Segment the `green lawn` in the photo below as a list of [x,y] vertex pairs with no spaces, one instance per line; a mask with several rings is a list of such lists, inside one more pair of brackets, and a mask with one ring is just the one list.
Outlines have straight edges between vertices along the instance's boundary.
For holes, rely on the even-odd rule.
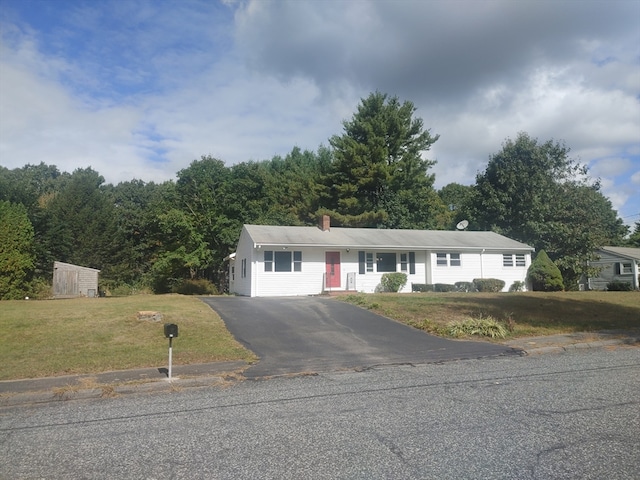
[[[139,367],[160,367],[166,364],[168,356],[168,341],[164,336],[163,323],[176,323],[179,327],[179,337],[173,341],[173,361],[175,365],[233,360],[252,361],[256,358],[233,338],[218,315],[209,307],[194,297],[175,295],[138,295],[127,297],[29,301],[0,301],[0,327],[4,333],[0,350],[0,380],[98,372]],[[162,322],[138,321],[137,313],[144,310],[161,312],[163,316]]]
[[360,294],[343,296],[341,300],[356,304],[391,318],[437,334],[444,334],[447,323],[472,318],[491,317],[499,321],[510,322],[513,327],[510,337],[534,336],[581,331],[594,331],[608,329],[640,329],[640,292],[524,292],[520,293],[458,293]]
[[[127,297],[86,299],[0,302],[0,327],[5,334],[0,352],[0,380],[98,372],[140,367],[157,367],[166,365],[168,343],[163,334],[163,323],[179,324],[179,337],[173,341],[173,359],[175,365],[229,360],[256,361],[255,356],[240,345],[230,334],[222,321],[212,309],[194,297],[175,295],[136,295]],[[524,293],[433,293],[349,295],[340,298],[394,319],[443,336],[448,322],[481,317],[492,317],[501,321],[512,320],[513,330],[510,337],[532,336],[581,331],[593,331],[605,329],[640,329],[640,292],[562,292],[552,293],[528,292]],[[156,323],[138,320],[137,313],[147,310],[163,313],[163,321]]]

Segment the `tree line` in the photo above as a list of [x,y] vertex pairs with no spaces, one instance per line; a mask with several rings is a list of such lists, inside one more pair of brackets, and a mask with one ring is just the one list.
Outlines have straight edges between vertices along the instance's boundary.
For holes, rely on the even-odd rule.
[[343,132],[328,139],[329,146],[310,151],[294,147],[289,154],[262,161],[250,161],[228,166],[221,160],[205,155],[177,173],[177,179],[158,183],[136,179],[112,185],[90,166],[67,173],[43,162],[14,169],[0,168],[0,299],[46,296],[50,286],[54,260],[101,269],[101,289],[116,294],[148,289],[158,293],[174,291],[187,281],[207,281],[225,290],[225,258],[234,250],[243,224],[314,225],[321,214],[331,215],[334,226],[418,229],[451,229],[464,218],[472,230],[492,230],[546,251],[561,270],[567,287],[575,284],[595,249],[604,245],[640,245],[640,222],[628,239],[628,230],[601,192],[598,180],[591,180],[585,167],[569,157],[569,148],[560,142],[541,142],[520,132],[514,140],[507,139],[498,153],[490,156],[485,171],[477,174],[475,185],[449,184],[438,191],[434,188],[435,176],[430,171],[435,162],[423,158],[438,137],[426,129],[413,104],[376,91],[362,100],[352,118],[343,122]]

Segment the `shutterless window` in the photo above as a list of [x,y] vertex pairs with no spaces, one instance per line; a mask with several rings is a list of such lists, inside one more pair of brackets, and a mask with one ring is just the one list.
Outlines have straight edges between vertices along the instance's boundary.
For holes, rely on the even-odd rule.
[[624,275],[631,274],[633,273],[632,264],[630,263],[620,263],[620,273]]
[[291,272],[291,268],[292,264],[291,259],[291,251],[275,251],[275,272]]
[[264,264],[265,272],[289,272],[293,271],[298,272],[302,271],[302,251],[264,251]]
[[510,254],[503,254],[503,267],[513,267],[514,265],[513,260],[513,256]]
[[526,265],[525,254],[516,254],[515,257],[515,261],[516,267],[525,267]]
[[453,267],[457,267],[461,266],[461,254],[457,253],[453,253],[449,254],[445,253],[436,253],[436,265],[438,266],[445,267],[449,266]]
[[382,252],[384,253],[376,253],[376,262],[377,272],[396,272],[396,253]]

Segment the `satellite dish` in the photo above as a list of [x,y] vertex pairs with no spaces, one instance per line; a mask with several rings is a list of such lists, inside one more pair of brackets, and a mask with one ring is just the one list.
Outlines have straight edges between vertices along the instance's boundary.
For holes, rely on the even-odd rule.
[[469,223],[467,220],[462,220],[456,225],[456,229],[459,230],[464,230],[468,227]]

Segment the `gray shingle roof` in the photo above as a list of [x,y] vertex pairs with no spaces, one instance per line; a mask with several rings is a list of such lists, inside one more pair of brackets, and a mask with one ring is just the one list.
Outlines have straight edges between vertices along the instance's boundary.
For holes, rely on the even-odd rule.
[[420,249],[454,249],[463,250],[467,249],[514,250],[533,251],[533,247],[492,232],[456,231],[413,230],[333,227],[329,230],[323,231],[317,227],[245,225],[246,230],[255,245],[272,246],[316,246],[342,248],[359,248]]
[[610,253],[612,253],[624,257],[638,261],[640,261],[640,248],[626,247],[620,247],[606,246],[601,249]]

